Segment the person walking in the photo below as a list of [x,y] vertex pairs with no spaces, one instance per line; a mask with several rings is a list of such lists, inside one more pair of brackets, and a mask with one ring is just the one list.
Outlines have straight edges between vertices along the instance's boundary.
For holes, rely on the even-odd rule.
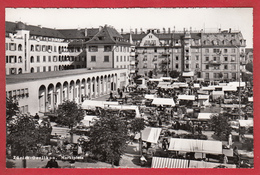
[[59,168],[57,161],[54,159],[50,159],[47,163],[46,168]]

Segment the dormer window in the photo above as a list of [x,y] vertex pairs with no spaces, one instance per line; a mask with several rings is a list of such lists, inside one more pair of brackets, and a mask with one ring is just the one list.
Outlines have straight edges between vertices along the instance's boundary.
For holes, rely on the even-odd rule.
[[111,51],[112,49],[112,47],[110,46],[104,46],[104,51],[107,52]]

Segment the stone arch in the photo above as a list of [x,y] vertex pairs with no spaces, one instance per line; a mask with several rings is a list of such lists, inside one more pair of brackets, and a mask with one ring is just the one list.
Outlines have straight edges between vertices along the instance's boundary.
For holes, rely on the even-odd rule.
[[41,85],[38,92],[39,109],[40,112],[45,112],[46,108],[46,89],[45,85]]
[[75,92],[75,101],[78,103],[82,102],[81,101],[81,82],[78,78],[76,81]]
[[68,100],[69,98],[68,99],[69,89],[69,85],[67,81],[66,80],[63,84],[62,95],[62,99],[64,100]]
[[71,80],[69,86],[69,100],[72,101],[75,99],[75,84],[74,80]]
[[18,70],[18,74],[22,74],[22,68],[19,68]]
[[54,107],[57,108],[60,103],[61,105],[62,101],[62,85],[59,81],[56,85],[55,89],[54,98]]
[[82,103],[85,99],[86,101],[87,96],[86,85],[86,80],[84,77],[81,81],[81,101]]
[[54,110],[54,86],[51,82],[51,84],[49,84],[48,88],[46,89],[48,89],[47,93],[46,106],[46,111],[50,112]]
[[91,84],[91,93],[92,91],[91,97],[94,98],[95,98],[96,92],[96,83],[95,79],[96,81],[95,77],[92,77]]

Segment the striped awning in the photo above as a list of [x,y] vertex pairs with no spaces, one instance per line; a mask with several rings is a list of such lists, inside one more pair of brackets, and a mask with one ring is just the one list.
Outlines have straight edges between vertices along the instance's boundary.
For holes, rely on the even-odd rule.
[[189,161],[184,159],[175,159],[171,158],[157,157],[153,157],[152,159],[152,163],[151,168],[188,168],[189,166]]

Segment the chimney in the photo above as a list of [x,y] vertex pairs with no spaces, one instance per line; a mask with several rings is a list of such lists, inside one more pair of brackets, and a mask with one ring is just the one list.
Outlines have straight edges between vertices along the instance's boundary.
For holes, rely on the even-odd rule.
[[168,33],[171,33],[171,30],[172,29],[168,28]]
[[175,25],[173,31],[174,33],[175,31]]
[[88,29],[86,27],[85,29],[85,37],[87,37],[87,33]]
[[[101,26],[99,26],[99,31],[101,31],[103,27]],[[106,25],[105,26],[106,28]]]
[[229,28],[229,33],[231,33],[231,28]]
[[40,26],[39,24],[38,27],[42,28],[41,24]]
[[123,34],[123,29],[121,29],[121,34]]
[[221,28],[219,28],[219,33],[221,33]]
[[143,30],[142,32],[142,28],[140,28],[140,31],[142,35]]
[[184,35],[186,33],[186,29],[184,27],[183,32],[184,30]]
[[137,34],[137,28],[135,28],[135,34]]
[[190,32],[192,32],[192,27],[190,27]]

